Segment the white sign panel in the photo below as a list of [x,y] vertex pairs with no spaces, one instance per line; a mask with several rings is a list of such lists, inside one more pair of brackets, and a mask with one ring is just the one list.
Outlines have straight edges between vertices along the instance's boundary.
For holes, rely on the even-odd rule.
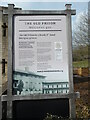
[[14,94],[22,94],[22,95],[38,93],[46,94],[59,93],[68,93],[69,89],[69,85],[68,66],[68,60],[67,45],[66,16],[56,15],[26,15],[22,15],[18,16],[14,16],[14,67],[13,69],[14,73],[13,78],[13,82]]

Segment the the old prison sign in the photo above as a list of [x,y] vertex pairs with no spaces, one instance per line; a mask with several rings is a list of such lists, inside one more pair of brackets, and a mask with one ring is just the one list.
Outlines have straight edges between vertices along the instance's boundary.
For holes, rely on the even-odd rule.
[[19,95],[19,94],[24,95],[34,94],[39,93],[45,94],[60,93],[68,93],[69,91],[69,84],[68,65],[68,60],[67,39],[66,20],[66,16],[64,15],[16,15],[14,17],[14,56],[13,79],[13,93]]

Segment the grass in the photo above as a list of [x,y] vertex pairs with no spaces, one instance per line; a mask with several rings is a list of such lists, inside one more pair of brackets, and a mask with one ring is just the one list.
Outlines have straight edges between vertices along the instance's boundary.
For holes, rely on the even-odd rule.
[[74,68],[81,67],[81,68],[84,67],[88,67],[88,60],[83,60],[85,61],[79,61],[73,62],[73,66]]

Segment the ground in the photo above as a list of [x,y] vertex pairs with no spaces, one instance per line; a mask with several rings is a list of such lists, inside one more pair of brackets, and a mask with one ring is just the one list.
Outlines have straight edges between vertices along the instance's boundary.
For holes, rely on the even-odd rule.
[[89,99],[90,95],[89,92],[89,85],[88,81],[86,82],[81,81],[80,83],[75,83],[74,86],[75,92],[80,92],[80,98],[76,100],[76,114],[77,118],[90,118],[90,106]]

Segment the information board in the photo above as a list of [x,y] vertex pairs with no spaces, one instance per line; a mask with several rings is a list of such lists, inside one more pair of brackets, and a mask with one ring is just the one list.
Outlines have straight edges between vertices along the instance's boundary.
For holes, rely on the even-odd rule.
[[67,39],[66,20],[66,16],[64,15],[16,15],[14,17],[14,47],[13,52],[14,50],[13,69],[13,94],[22,95],[36,94],[39,93],[44,94],[63,93],[68,93],[69,91],[69,85],[68,60]]

